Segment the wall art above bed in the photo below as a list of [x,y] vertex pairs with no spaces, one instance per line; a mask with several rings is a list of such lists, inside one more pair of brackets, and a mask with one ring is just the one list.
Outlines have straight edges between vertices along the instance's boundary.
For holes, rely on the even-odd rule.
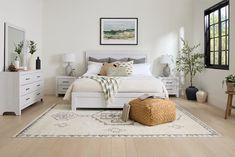
[[100,45],[138,45],[138,18],[100,18]]

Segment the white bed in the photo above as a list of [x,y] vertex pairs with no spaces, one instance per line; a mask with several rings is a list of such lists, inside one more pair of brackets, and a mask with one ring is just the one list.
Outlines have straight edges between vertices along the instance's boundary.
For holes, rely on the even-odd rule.
[[[79,79],[74,82],[72,86],[73,86],[71,93],[71,97],[72,103],[71,101],[72,110],[76,110],[78,108],[122,108],[124,104],[129,102],[131,100],[144,94],[152,94],[164,98],[168,98],[168,94],[166,89],[163,83],[158,79],[152,76],[134,75],[136,76],[120,77],[120,80],[118,93],[113,97],[111,102],[108,103],[104,98],[104,93],[103,95],[102,89],[98,82],[90,79]],[[147,55],[142,52],[109,52],[93,51],[91,52],[86,52],[86,66],[89,57],[93,57],[99,59],[109,57],[115,58],[116,59],[127,58],[127,57],[136,59],[143,58],[147,59]]]

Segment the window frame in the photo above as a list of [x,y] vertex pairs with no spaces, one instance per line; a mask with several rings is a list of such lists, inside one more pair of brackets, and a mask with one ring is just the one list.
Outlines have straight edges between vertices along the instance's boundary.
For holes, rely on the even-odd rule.
[[[229,70],[230,64],[230,5],[229,0],[223,0],[223,1],[211,7],[204,11],[204,42],[205,64],[205,68],[218,69],[225,70]],[[218,65],[214,64],[210,64],[211,51],[210,47],[211,47],[210,39],[211,41],[210,32],[210,14],[216,11],[217,9],[218,11],[218,23],[219,31],[218,29],[219,34],[218,38],[219,42],[218,49],[219,56],[218,63],[219,61]],[[224,21],[228,21],[228,34],[223,35],[226,37],[228,37],[228,41],[225,43],[229,45],[228,46],[226,50],[225,48],[225,52],[228,51],[227,55],[228,61],[226,58],[228,65],[223,65],[221,64],[222,60],[222,37],[223,37],[221,32],[222,30],[222,26],[221,28],[222,22],[226,22]],[[228,19],[226,19],[223,21],[221,21],[221,14],[220,9],[221,9],[226,6],[228,6]],[[217,37],[213,37],[214,39]],[[214,24],[212,25],[217,25],[215,24]],[[207,20],[206,18],[207,16]],[[215,53],[215,50],[214,51]]]

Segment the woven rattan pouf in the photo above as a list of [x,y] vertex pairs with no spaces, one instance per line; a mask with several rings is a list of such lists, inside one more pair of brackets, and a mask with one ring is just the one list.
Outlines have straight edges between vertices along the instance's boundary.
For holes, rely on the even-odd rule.
[[152,126],[155,125],[170,122],[174,121],[176,118],[176,107],[175,103],[169,100],[157,99],[148,99],[141,101],[140,99],[136,99],[129,102],[129,103],[131,107],[130,112],[130,119],[131,119],[144,125]]

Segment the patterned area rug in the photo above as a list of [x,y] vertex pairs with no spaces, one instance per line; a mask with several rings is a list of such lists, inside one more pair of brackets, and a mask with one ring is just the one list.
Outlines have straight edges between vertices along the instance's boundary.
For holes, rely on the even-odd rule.
[[177,106],[177,120],[171,123],[163,124],[151,127],[142,125],[138,123],[132,121],[124,122],[120,119],[121,114],[121,110],[83,110],[71,111],[69,105],[55,105],[27,126],[14,137],[216,137],[219,135],[217,132],[207,125],[179,106]]

